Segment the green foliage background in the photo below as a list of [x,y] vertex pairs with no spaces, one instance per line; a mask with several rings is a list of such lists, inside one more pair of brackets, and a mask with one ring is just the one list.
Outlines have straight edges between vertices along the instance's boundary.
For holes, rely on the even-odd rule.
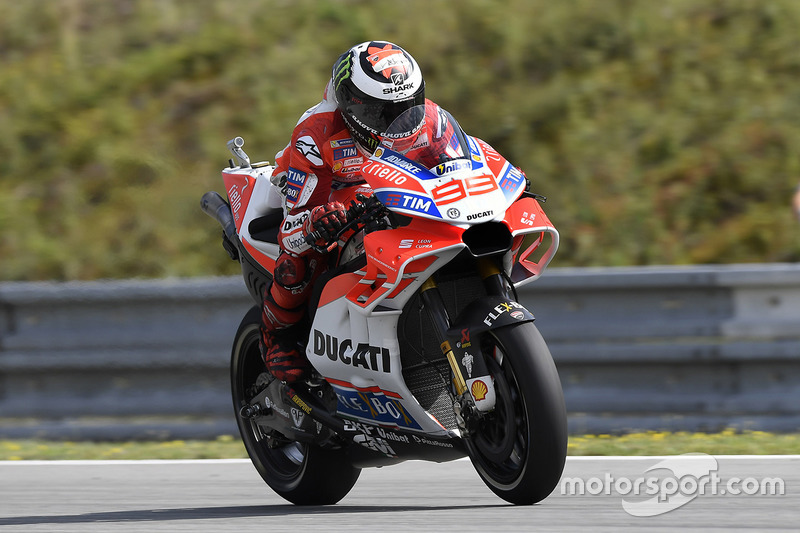
[[800,259],[800,227],[792,218],[788,199],[800,176],[800,2],[789,0],[497,0],[394,0],[0,0],[0,280],[77,279],[234,274],[237,267],[218,246],[219,228],[199,211],[199,197],[208,189],[222,190],[219,172],[229,156],[224,143],[236,134],[246,137],[248,153],[256,160],[270,159],[284,146],[299,115],[319,100],[333,60],[350,45],[369,39],[389,39],[405,47],[417,58],[427,79],[428,96],[452,111],[468,132],[483,138],[527,172],[535,191],[550,197],[545,209],[562,234],[562,245],[554,265],[626,265],[792,261]]

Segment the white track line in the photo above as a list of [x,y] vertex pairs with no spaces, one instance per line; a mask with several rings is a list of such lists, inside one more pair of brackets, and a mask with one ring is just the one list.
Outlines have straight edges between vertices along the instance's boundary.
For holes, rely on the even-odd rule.
[[708,454],[696,452],[691,452],[687,454],[666,455],[650,456],[568,456],[567,461],[596,460],[609,460],[613,461],[624,460],[657,460],[675,457],[679,457],[691,459],[695,457],[699,458],[709,456],[709,455],[717,459],[743,459],[747,460],[756,459],[779,459],[796,460],[800,459],[800,455],[722,455]]
[[8,461],[0,461],[0,466],[17,465],[40,466],[83,466],[106,465],[148,465],[189,464],[241,464],[250,463],[250,459],[198,459],[176,460],[169,459],[167,460],[54,460],[50,461],[46,460],[30,460]]
[[[178,460],[169,459],[165,460],[35,460],[0,461],[0,466],[22,465],[27,466],[89,466],[112,465],[157,465],[180,464],[190,465],[195,464],[250,464],[250,459],[194,459]],[[711,456],[717,459],[733,459],[756,460],[764,459],[781,460],[800,460],[800,455],[723,455],[703,454],[696,456],[680,454],[678,455],[644,456],[567,456],[567,462],[599,461],[661,460],[674,457],[689,458]],[[456,461],[468,461],[468,458],[463,458]],[[406,461],[410,462],[426,462],[424,461]]]

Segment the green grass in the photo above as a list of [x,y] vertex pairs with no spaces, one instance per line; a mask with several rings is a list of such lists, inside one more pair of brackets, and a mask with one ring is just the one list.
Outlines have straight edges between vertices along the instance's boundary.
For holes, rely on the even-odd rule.
[[0,460],[132,460],[155,459],[208,459],[243,458],[247,457],[243,444],[239,439],[229,435],[223,435],[214,440],[131,441],[124,442],[54,441],[36,439],[14,440],[0,440]]
[[0,281],[14,281],[222,275],[236,275],[238,267],[219,247],[219,229],[198,207],[200,196],[209,189],[223,190],[219,171],[230,157],[224,142],[239,134],[253,160],[271,159],[284,147],[300,114],[319,100],[334,60],[353,44],[370,39],[391,39],[411,51],[425,74],[427,95],[453,113],[468,132],[484,139],[527,173],[534,191],[548,196],[547,213],[562,235],[555,266],[586,266],[793,261],[800,259],[799,231],[788,202],[800,176],[800,33],[800,2],[789,0],[605,0],[600,10],[597,0],[486,0],[377,2],[366,0],[236,0],[204,0],[161,2],[76,1],[0,1]]
[[715,455],[771,455],[800,454],[800,434],[777,434],[758,431],[747,431],[738,433],[731,428],[719,433],[685,432],[656,432],[632,433],[618,436],[604,435],[588,435],[570,436],[568,450],[569,455],[670,455],[694,452],[700,452]]
[[[727,430],[720,433],[662,432],[633,433],[619,436],[605,435],[576,435],[569,438],[568,451],[570,455],[579,456],[625,455],[630,456],[655,455],[670,455],[694,452],[700,452],[715,455],[737,455],[741,454],[766,455],[800,454],[800,434],[776,434],[757,431],[738,432]],[[244,448],[239,438],[225,435],[210,441],[182,440],[155,442],[60,442],[40,440],[0,440],[0,460],[98,460],[191,459],[247,458]]]

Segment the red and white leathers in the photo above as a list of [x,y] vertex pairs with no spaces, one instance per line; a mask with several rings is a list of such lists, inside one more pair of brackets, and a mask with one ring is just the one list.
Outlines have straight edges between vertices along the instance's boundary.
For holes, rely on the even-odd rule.
[[[358,193],[369,195],[372,190],[359,184],[364,183],[359,169],[369,156],[352,138],[337,108],[329,82],[322,101],[304,113],[294,129],[290,143],[276,155],[275,178],[286,180],[286,203],[287,211],[278,236],[281,252],[276,262],[273,282],[265,293],[262,317],[262,348],[268,368],[279,380],[294,381],[304,376],[308,363],[298,349],[297,342],[305,332],[292,326],[299,324],[306,315],[306,306],[315,280],[327,268],[327,257],[313,250],[304,240],[308,227],[307,220],[315,207],[339,200],[345,205]],[[434,141],[443,142],[451,137],[441,130],[441,121],[436,104],[426,100],[426,127],[415,135],[412,150],[427,149]]]

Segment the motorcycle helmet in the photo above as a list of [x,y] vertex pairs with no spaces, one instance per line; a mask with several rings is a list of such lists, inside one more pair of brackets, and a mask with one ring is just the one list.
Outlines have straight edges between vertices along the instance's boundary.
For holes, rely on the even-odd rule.
[[[338,108],[353,139],[367,152],[372,153],[377,146],[381,137],[394,119],[410,108],[425,102],[425,84],[418,65],[411,55],[395,44],[382,41],[371,41],[356,45],[338,58],[333,67],[331,82]],[[421,115],[418,124],[409,125],[410,132],[419,130],[425,117]]]

